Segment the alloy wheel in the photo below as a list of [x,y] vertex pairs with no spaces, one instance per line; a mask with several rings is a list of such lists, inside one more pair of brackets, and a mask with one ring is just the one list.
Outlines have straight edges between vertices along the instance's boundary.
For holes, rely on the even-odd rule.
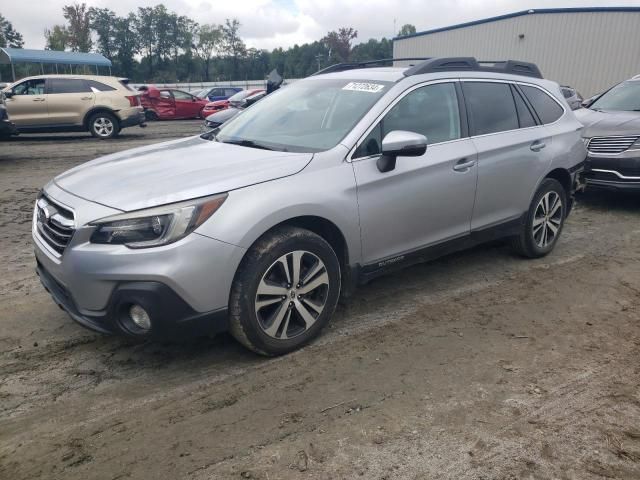
[[321,314],[327,302],[329,290],[329,276],[326,266],[319,257],[309,251],[297,250],[280,257],[268,268],[259,283],[255,298],[255,312],[261,329],[270,337],[282,340],[295,337],[307,331],[316,321]]
[[108,137],[113,133],[114,129],[114,125],[112,121],[108,118],[104,117],[98,117],[94,122],[94,129],[97,134],[102,137]]
[[560,195],[554,191],[548,191],[541,199],[536,208],[533,221],[532,228],[533,237],[534,241],[539,248],[545,248],[554,242],[557,237],[561,227],[564,215],[562,201]]

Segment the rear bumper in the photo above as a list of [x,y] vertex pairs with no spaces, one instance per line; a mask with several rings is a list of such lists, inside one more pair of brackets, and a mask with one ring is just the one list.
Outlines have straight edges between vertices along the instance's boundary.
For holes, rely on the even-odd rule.
[[139,110],[141,111],[136,111],[130,114],[127,117],[121,118],[120,126],[123,128],[145,124],[146,118],[143,110]]
[[[114,288],[105,310],[91,315],[81,313],[75,304],[71,295],[64,286],[56,280],[39,261],[36,270],[42,284],[59,307],[67,312],[70,317],[84,327],[102,333],[124,335],[136,338],[155,339],[170,339],[197,336],[211,335],[228,329],[227,308],[202,313],[194,310],[173,290],[165,284],[150,281],[132,282],[121,282]],[[152,327],[149,332],[141,333],[129,319],[128,313],[131,305],[140,305],[147,311],[151,319]]]

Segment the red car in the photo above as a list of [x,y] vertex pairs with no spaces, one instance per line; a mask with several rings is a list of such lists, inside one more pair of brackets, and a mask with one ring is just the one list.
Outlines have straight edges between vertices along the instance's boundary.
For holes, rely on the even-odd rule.
[[190,119],[207,117],[203,111],[206,104],[210,102],[206,99],[202,99],[181,90],[165,88],[159,89],[153,86],[143,86],[139,88],[141,103],[144,108],[146,117],[149,120]]
[[229,98],[225,100],[221,100],[207,103],[202,113],[205,118],[209,115],[228,108],[235,102],[240,102],[246,98],[253,95],[264,91],[264,89],[250,89],[248,90],[243,90],[235,94]]

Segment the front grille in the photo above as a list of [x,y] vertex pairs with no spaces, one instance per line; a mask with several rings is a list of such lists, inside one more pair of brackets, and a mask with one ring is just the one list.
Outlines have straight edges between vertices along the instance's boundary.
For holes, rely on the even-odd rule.
[[56,252],[61,255],[64,251],[71,240],[74,232],[74,217],[72,212],[66,208],[54,202],[46,196],[43,196],[38,199],[36,207],[36,225],[38,234],[43,241]]
[[636,136],[612,136],[608,137],[593,137],[588,143],[587,148],[589,152],[599,154],[619,154],[629,149],[640,137]]

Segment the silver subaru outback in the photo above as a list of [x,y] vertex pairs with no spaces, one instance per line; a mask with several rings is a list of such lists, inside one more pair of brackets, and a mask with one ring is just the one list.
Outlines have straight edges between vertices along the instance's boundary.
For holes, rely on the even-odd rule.
[[123,334],[144,339],[228,331],[245,346],[260,354],[277,355],[292,351],[314,338],[329,322],[340,296],[388,271],[497,238],[509,238],[516,251],[526,257],[543,257],[555,247],[572,204],[576,180],[586,155],[579,124],[556,83],[544,79],[535,65],[514,61],[486,64],[471,58],[427,59],[405,69],[363,64],[336,65],[275,92],[222,127],[204,135],[130,150],[93,160],[60,175],[45,186],[36,203],[33,222],[37,272],[54,299],[76,322],[99,332]]

